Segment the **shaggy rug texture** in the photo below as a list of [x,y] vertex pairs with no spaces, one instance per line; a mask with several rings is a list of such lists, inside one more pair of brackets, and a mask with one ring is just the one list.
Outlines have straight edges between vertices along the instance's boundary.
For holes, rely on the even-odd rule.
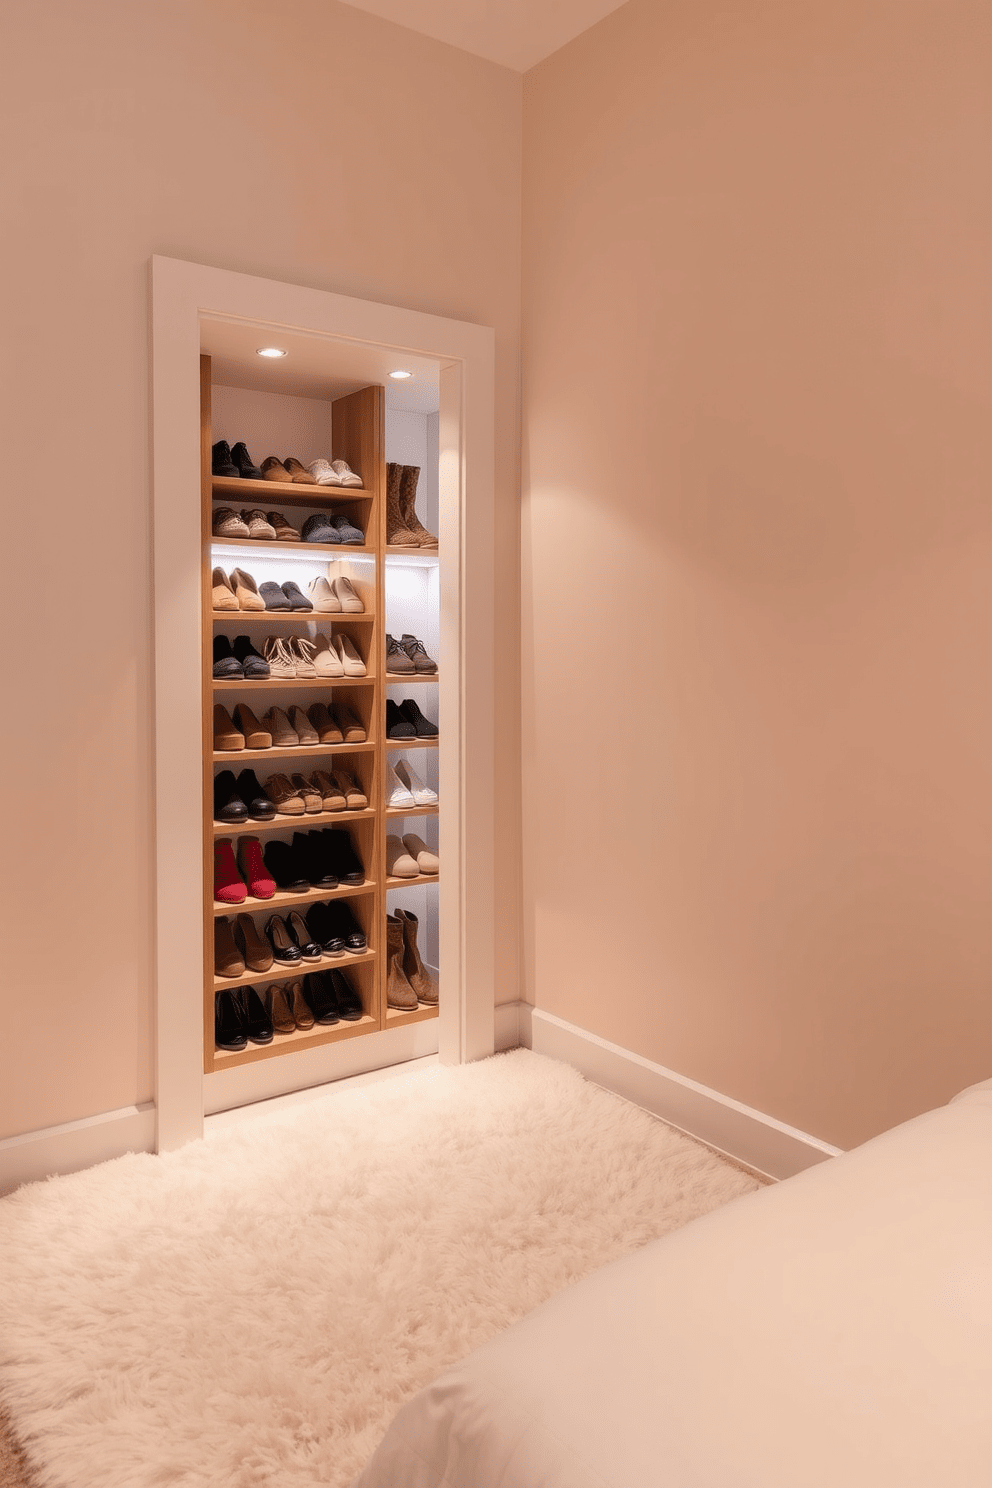
[[0,1392],[44,1488],[342,1488],[360,1470],[397,1408],[438,1373],[551,1295],[605,1262],[756,1188],[758,1181],[640,1110],[589,1084],[567,1066],[520,1049],[470,1066],[421,1071],[240,1123],[168,1156],[132,1155],[84,1172],[29,1186],[0,1202]]

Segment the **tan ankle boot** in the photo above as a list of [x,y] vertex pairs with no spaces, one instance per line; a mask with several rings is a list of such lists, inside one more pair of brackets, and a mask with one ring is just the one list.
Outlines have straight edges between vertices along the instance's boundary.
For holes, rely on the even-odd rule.
[[404,467],[391,463],[387,467],[386,510],[387,544],[414,547],[419,546],[419,540],[416,535],[408,530],[404,522],[400,505],[400,474]]
[[412,533],[418,545],[422,547],[436,547],[439,539],[425,528],[417,516],[415,506],[416,494],[420,471],[420,467],[400,466],[399,505],[401,520],[406,530]]
[[397,917],[386,914],[387,937],[387,1006],[397,1009],[408,1010],[416,1009],[418,1003],[417,994],[411,986],[403,969],[404,949],[404,931],[403,924]]
[[437,983],[422,961],[417,945],[418,917],[411,912],[399,909],[396,916],[401,920],[404,946],[403,963],[403,970],[419,1001],[428,1004],[437,1004],[439,999],[438,987]]

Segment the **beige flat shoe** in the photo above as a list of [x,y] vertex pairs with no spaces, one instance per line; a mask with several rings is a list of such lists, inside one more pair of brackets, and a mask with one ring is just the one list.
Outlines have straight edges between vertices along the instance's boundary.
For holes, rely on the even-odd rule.
[[334,593],[332,584],[323,576],[317,576],[308,587],[308,594],[316,612],[329,613],[340,613],[343,607],[340,598]]
[[396,835],[388,834],[386,838],[386,864],[387,876],[411,878],[418,876],[419,871],[416,859],[406,848],[403,841]]
[[216,611],[237,611],[240,606],[231,582],[222,568],[216,566],[212,572],[212,608]]
[[411,832],[404,834],[402,841],[404,847],[416,864],[419,873],[426,875],[436,875],[439,871],[439,860],[437,855],[429,849],[424,841],[418,834]]
[[237,598],[238,606],[242,611],[264,611],[266,607],[253,577],[245,571],[236,567],[232,572],[230,580]]
[[269,664],[269,679],[295,679],[297,672],[296,661],[289,651],[284,638],[279,636],[269,636],[264,641],[262,650],[264,658]]
[[247,704],[239,703],[235,709],[235,717],[238,726],[243,732],[247,749],[259,749],[271,747],[273,742],[272,733],[262,725]]
[[287,649],[295,664],[296,670],[296,677],[302,679],[313,679],[318,675],[315,664],[316,650],[314,643],[304,636],[294,635],[286,643]]
[[213,746],[215,751],[230,751],[245,750],[245,734],[236,726],[226,708],[219,704],[215,704],[213,712]]
[[332,459],[331,468],[337,475],[342,486],[362,487],[363,483],[361,476],[352,471],[348,464],[342,459]]
[[322,633],[318,633],[314,642],[314,663],[316,675],[322,677],[341,677],[345,675],[345,669],[338,650],[332,643],[332,639]]
[[342,633],[332,636],[332,643],[336,649],[342,665],[343,673],[346,677],[362,677],[366,675],[366,666],[350,637]]
[[338,576],[331,581],[330,588],[334,597],[338,600],[340,609],[347,613],[364,613],[364,604],[351,582],[346,576]]

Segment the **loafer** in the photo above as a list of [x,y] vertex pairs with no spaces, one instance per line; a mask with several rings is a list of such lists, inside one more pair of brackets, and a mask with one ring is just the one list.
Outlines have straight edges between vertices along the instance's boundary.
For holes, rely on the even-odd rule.
[[330,889],[337,888],[341,880],[320,830],[314,830],[306,833],[298,832],[293,834],[292,849],[313,888]]
[[262,471],[254,465],[247,450],[245,442],[241,441],[235,444],[230,453],[231,459],[237,469],[238,473],[242,479],[262,479]]
[[272,679],[287,679],[296,677],[296,663],[287,646],[285,638],[277,636],[268,636],[263,643],[264,658],[269,668],[269,674]]
[[346,828],[325,828],[320,833],[314,832],[309,835],[322,837],[324,841],[325,860],[336,879],[342,884],[357,886],[365,883],[364,867],[353,846],[351,835]]
[[365,742],[367,738],[366,730],[360,719],[348,705],[336,701],[331,708],[331,713],[342,735],[344,742],[349,743]]
[[363,487],[362,477],[353,471],[344,459],[335,459],[331,461],[331,469],[338,475],[341,486]]
[[303,995],[303,980],[292,980],[285,984],[285,995],[287,1004],[294,1019],[296,1028],[302,1031],[312,1029],[314,1025],[314,1019],[312,1011],[306,1002]]
[[385,669],[387,674],[394,675],[413,675],[416,671],[416,665],[403,646],[391,635],[387,633],[386,638],[386,654]]
[[286,916],[286,927],[290,936],[298,947],[304,962],[317,960],[321,959],[322,949],[320,944],[313,939],[301,915],[294,910]]
[[271,748],[273,741],[272,733],[261,724],[247,704],[240,703],[236,705],[234,716],[238,727],[244,736],[246,748],[251,749]]
[[334,927],[336,923],[331,915],[331,903],[319,902],[310,907],[305,917],[307,929],[312,939],[321,946],[322,952],[325,956],[343,956],[345,952],[345,939]]
[[232,645],[233,654],[242,665],[243,673],[246,680],[264,680],[270,676],[269,664],[255,648],[247,634],[236,637]]
[[327,707],[323,702],[318,702],[311,705],[307,712],[307,717],[315,730],[320,744],[334,744],[344,742],[343,731]]
[[263,853],[265,866],[280,889],[289,892],[306,892],[312,886],[291,846],[277,839],[267,843]]
[[330,518],[330,526],[338,532],[340,543],[351,545],[364,545],[365,533],[360,529],[343,513],[335,513]]
[[301,529],[302,540],[307,543],[329,545],[339,545],[341,541],[340,535],[324,514],[315,514],[306,519]]
[[419,872],[416,859],[407,850],[399,836],[387,833],[386,842],[386,869],[387,877],[410,878],[417,877]]
[[245,1048],[247,1044],[247,1035],[246,1022],[241,1002],[235,998],[235,989],[225,989],[215,993],[215,1044],[218,1049],[232,1050],[237,1051]]
[[238,513],[228,507],[222,507],[213,512],[212,523],[212,536],[231,540],[238,539],[246,539],[249,535],[249,528]]
[[229,638],[225,635],[216,635],[213,640],[213,658],[212,675],[214,679],[226,680],[236,678],[243,678],[244,674],[242,664],[233,651]]
[[336,650],[342,664],[343,672],[346,677],[357,677],[366,675],[366,666],[350,637],[342,632],[332,636],[332,643]]
[[272,706],[264,716],[264,722],[269,731],[272,744],[279,747],[296,747],[300,744],[299,736],[293,728],[286,713],[282,709]]
[[284,596],[289,600],[291,610],[296,611],[309,612],[313,611],[313,604],[303,593],[297,584],[293,581],[286,581],[281,586]]
[[283,919],[277,915],[273,915],[265,926],[265,935],[271,947],[274,960],[279,966],[298,967],[303,959],[301,949],[292,938]]
[[266,514],[268,521],[275,531],[277,542],[301,542],[301,537],[300,531],[288,521],[284,515],[277,511],[271,511]]
[[233,585],[222,568],[214,567],[212,571],[212,607],[214,611],[235,611],[239,609],[239,603]]
[[235,568],[231,574],[231,584],[234,590],[239,608],[245,611],[263,611],[266,607],[253,577],[241,568]]
[[311,785],[320,792],[322,805],[321,809],[325,812],[337,811],[346,809],[347,803],[346,795],[340,787],[337,775],[320,770],[315,770],[311,777]]
[[439,860],[437,856],[417,833],[409,832],[403,835],[402,842],[406,851],[416,862],[418,873],[422,875],[437,875],[439,871]]
[[227,823],[239,823],[247,821],[249,816],[248,807],[238,789],[234,772],[228,769],[220,772],[215,778],[213,784],[213,814],[214,820]]
[[307,467],[312,483],[320,485],[341,486],[341,480],[337,473],[332,467],[329,461],[323,458],[319,458],[312,462]]
[[314,641],[314,659],[315,675],[323,677],[341,677],[345,675],[344,666],[337,648],[333,643],[332,638],[322,633],[318,633]]
[[276,889],[276,883],[265,865],[260,840],[254,837],[240,837],[238,847],[238,863],[250,893],[255,898],[264,900],[273,897]]
[[405,634],[400,637],[399,644],[413,663],[415,671],[419,674],[432,674],[438,672],[437,664],[428,654],[422,642],[416,636]]
[[241,904],[247,899],[248,889],[238,870],[231,839],[218,839],[214,845],[214,898],[219,902],[227,904]]
[[414,807],[415,801],[412,792],[403,784],[393,766],[387,760],[386,769],[386,790],[385,803],[388,809],[396,809]]
[[261,468],[263,478],[270,481],[291,482],[292,477],[281,461],[275,455],[270,455],[263,460]]
[[276,539],[276,530],[268,521],[264,513],[258,509],[241,511],[241,520],[247,524],[250,539],[271,541]]
[[412,793],[414,803],[418,806],[432,805],[438,803],[438,794],[421,779],[407,760],[400,760],[395,768],[395,773],[399,780],[406,789]]
[[294,483],[305,484],[309,485],[313,483],[309,470],[298,460],[291,456],[285,458],[283,462],[286,469]]
[[344,1021],[358,1021],[363,1015],[362,999],[344,972],[335,968],[326,973],[330,978],[337,998],[339,1015]]
[[286,987],[279,983],[268,985],[261,996],[265,1010],[272,1024],[274,1033],[278,1035],[283,1035],[294,1032],[296,1028],[296,1021],[288,1000]]
[[367,808],[368,802],[367,796],[354,776],[347,770],[339,768],[332,772],[332,778],[344,795],[346,808],[350,810],[363,810]]
[[214,921],[214,975],[233,978],[243,975],[246,969],[244,959],[236,944],[231,923],[225,915]]
[[226,708],[220,704],[215,704],[213,710],[213,749],[219,752],[230,752],[244,750],[246,743],[244,733],[236,726]]
[[291,777],[291,783],[303,799],[305,814],[318,814],[322,811],[323,805],[322,793],[315,788],[301,773],[294,773]]
[[326,578],[318,575],[309,585],[309,594],[315,611],[325,613],[340,613],[343,607],[341,601]]
[[268,778],[265,786],[266,792],[275,813],[287,816],[303,816],[305,809],[303,797],[285,774],[277,773]]
[[232,459],[232,454],[229,444],[225,441],[218,441],[212,445],[212,455],[211,466],[212,474],[219,477],[232,478],[238,477],[240,472]]
[[330,587],[335,598],[339,601],[341,610],[347,613],[364,613],[364,603],[347,576],[339,575],[332,580]]
[[268,971],[273,963],[273,954],[270,947],[259,934],[252,915],[242,912],[236,916],[233,935],[236,946],[249,970],[260,973]]
[[387,698],[386,703],[386,731],[388,739],[414,739],[417,735],[416,727],[405,715],[398,704]]
[[258,593],[262,599],[264,609],[272,611],[291,611],[293,605],[284,593],[280,585],[272,581],[266,581],[259,586]]
[[329,972],[312,972],[307,974],[303,981],[303,996],[311,1010],[317,1023],[323,1025],[335,1024],[340,1021],[341,1016],[338,1004],[337,992],[330,980]]
[[439,738],[439,727],[424,715],[414,699],[404,699],[399,706],[402,714],[413,727],[418,738]]
[[319,743],[317,732],[311,723],[306,713],[297,705],[292,705],[288,714],[290,726],[296,731],[300,744],[304,746],[313,746]]
[[267,821],[274,819],[276,812],[275,807],[262,787],[253,769],[245,769],[237,777],[236,785],[239,797],[246,805],[249,819]]
[[271,1043],[273,1038],[273,1027],[260,997],[255,988],[249,986],[239,989],[235,995],[242,1005],[245,1029],[249,1042],[261,1045]]

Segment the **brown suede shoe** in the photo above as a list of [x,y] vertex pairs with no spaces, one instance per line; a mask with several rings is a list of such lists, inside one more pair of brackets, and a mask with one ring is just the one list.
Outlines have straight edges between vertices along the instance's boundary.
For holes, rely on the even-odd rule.
[[294,1018],[296,1028],[305,1031],[313,1028],[315,1021],[312,1011],[303,997],[303,984],[300,979],[286,983],[285,992],[288,1006]]
[[270,455],[263,462],[261,468],[263,478],[270,481],[291,482],[293,477],[277,457]]
[[319,814],[323,808],[323,799],[322,792],[315,788],[315,786],[300,773],[294,773],[291,778],[291,782],[303,800],[306,814]]
[[400,478],[402,467],[391,462],[387,467],[386,512],[387,544],[419,547],[419,541],[415,534],[409,531],[405,525],[400,504]]
[[271,732],[262,725],[249,707],[243,703],[238,703],[235,709],[235,718],[238,726],[243,732],[247,749],[260,749],[272,747],[273,739]]
[[365,742],[367,737],[365,728],[358,717],[348,706],[341,703],[333,703],[331,710],[332,715],[342,733],[344,742],[354,743]]
[[311,778],[313,785],[320,790],[322,799],[322,808],[324,812],[346,810],[347,803],[345,793],[339,788],[337,775],[320,770],[315,770]]
[[288,1002],[286,988],[281,984],[277,983],[266,987],[263,998],[263,1004],[272,1024],[274,1033],[285,1034],[294,1032],[297,1025]]
[[314,484],[313,476],[295,457],[287,457],[283,463],[293,482],[310,485]]
[[417,994],[411,985],[403,969],[404,947],[403,925],[401,921],[394,916],[387,914],[386,920],[387,934],[387,1006],[401,1010],[412,1010],[418,1006]]
[[344,796],[346,808],[350,810],[365,810],[368,805],[367,795],[362,790],[355,777],[348,771],[340,768],[331,773],[334,781]]
[[214,968],[215,976],[235,978],[245,973],[245,962],[235,942],[231,923],[226,916],[214,920]]
[[245,746],[245,736],[236,726],[224,705],[216,704],[213,710],[213,746],[215,751],[228,751],[243,750]]
[[438,538],[423,526],[416,514],[415,504],[420,468],[412,466],[400,466],[399,505],[402,524],[415,538],[420,546],[436,548],[438,544]]
[[266,794],[275,805],[277,814],[293,816],[303,815],[305,810],[303,798],[286,774],[278,773],[267,778],[264,786]]
[[420,1002],[430,1005],[438,1004],[439,999],[437,982],[424,965],[417,944],[418,917],[409,911],[397,909],[397,918],[402,922],[404,948],[403,959],[403,970],[411,986],[416,993]]
[[301,542],[301,537],[300,531],[289,523],[286,517],[278,511],[271,511],[266,514],[269,523],[275,531],[277,540],[281,542]]
[[323,701],[311,705],[307,712],[307,716],[317,733],[319,744],[332,744],[344,742],[343,732]]
[[290,724],[287,714],[282,709],[273,706],[265,713],[263,721],[270,733],[270,743],[283,747],[296,747],[299,743],[299,736]]

